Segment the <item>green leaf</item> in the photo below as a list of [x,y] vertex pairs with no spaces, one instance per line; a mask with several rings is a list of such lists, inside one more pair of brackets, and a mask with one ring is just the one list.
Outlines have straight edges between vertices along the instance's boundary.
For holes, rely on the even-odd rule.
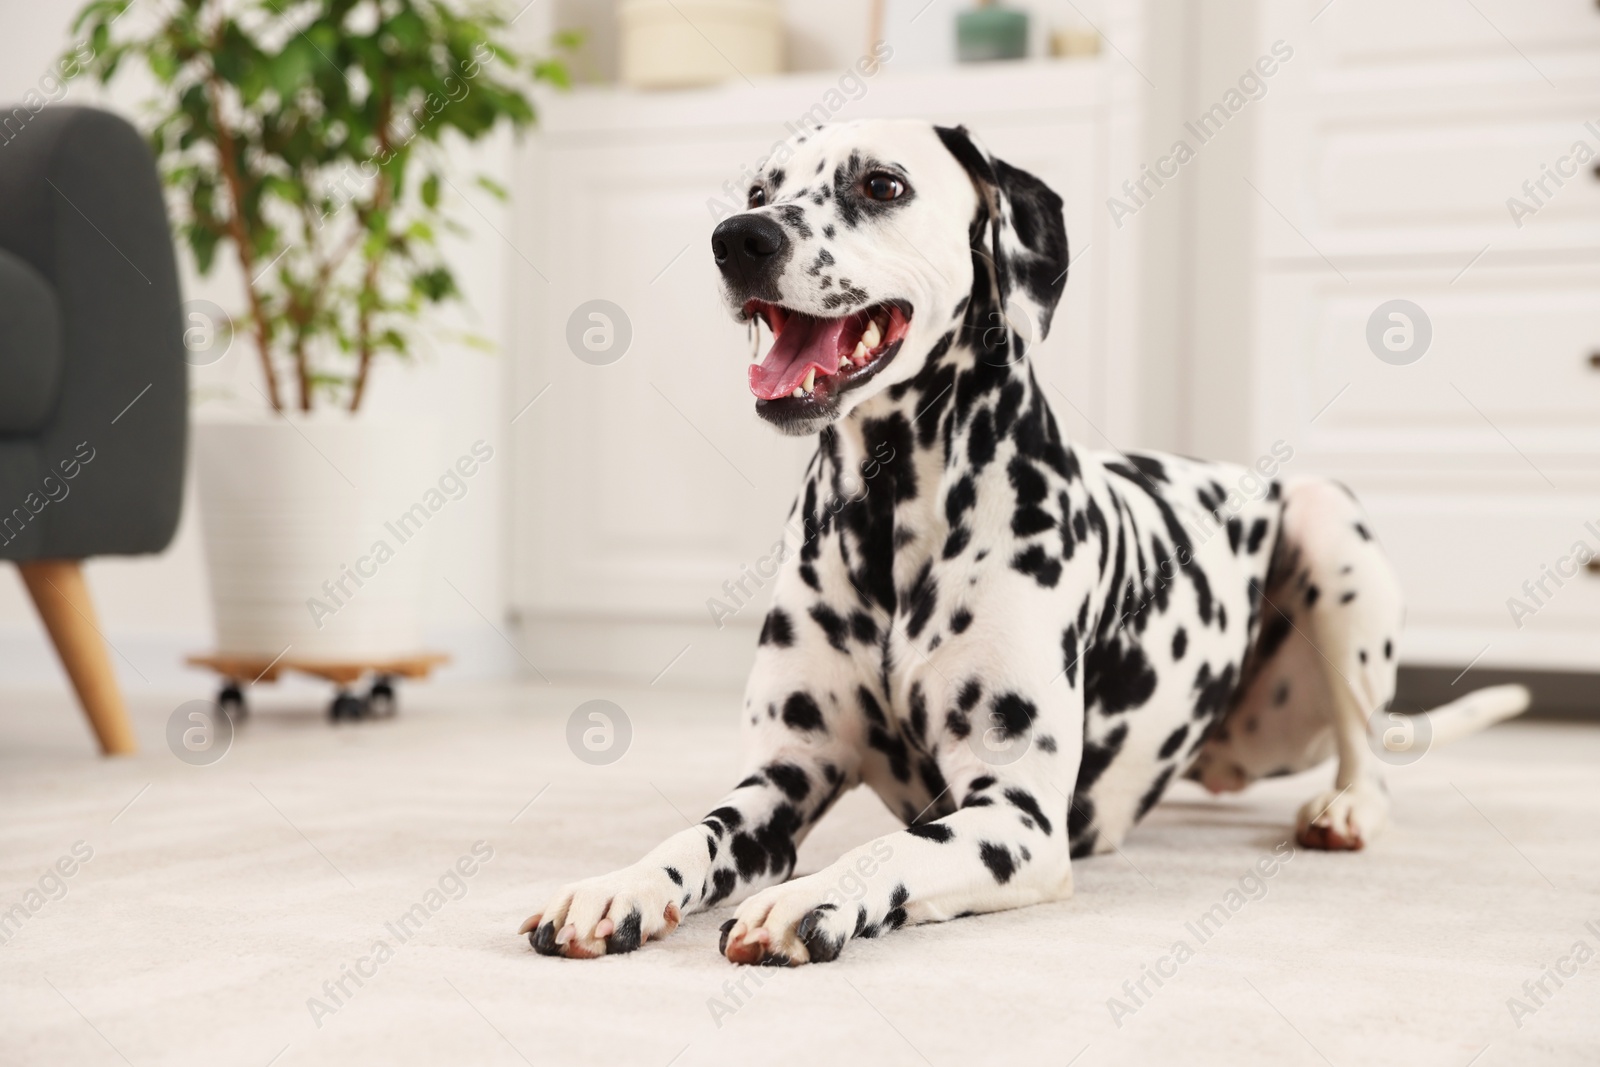
[[430,173],[424,180],[420,188],[421,199],[426,206],[431,209],[437,208],[439,202],[440,184],[440,176],[436,173]]

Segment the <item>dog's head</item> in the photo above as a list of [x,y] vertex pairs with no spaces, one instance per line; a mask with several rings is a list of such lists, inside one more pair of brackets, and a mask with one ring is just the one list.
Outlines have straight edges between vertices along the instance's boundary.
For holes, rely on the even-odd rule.
[[1020,359],[1019,333],[1028,342],[1043,339],[1064,286],[1068,258],[1061,199],[1039,180],[988,155],[960,128],[944,128],[917,121],[862,121],[823,128],[770,161],[750,189],[747,210],[721,221],[711,241],[728,307],[739,322],[762,321],[773,333],[773,344],[748,370],[758,414],[791,435],[816,432],[897,383],[908,381],[953,347],[972,346],[988,359]]

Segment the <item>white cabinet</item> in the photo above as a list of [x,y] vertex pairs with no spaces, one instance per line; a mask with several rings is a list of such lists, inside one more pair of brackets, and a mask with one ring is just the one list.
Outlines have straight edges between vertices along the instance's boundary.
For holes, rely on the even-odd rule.
[[[1575,568],[1575,557],[1600,552],[1600,173],[1600,10],[1589,0],[1388,3],[1340,0],[1311,22],[1299,5],[1259,4],[1260,40],[1291,39],[1297,55],[1260,106],[1254,183],[1253,440],[1262,447],[1280,437],[1296,446],[1295,470],[1326,470],[1358,491],[1396,562],[1410,605],[1402,653],[1407,663],[1572,669],[1600,669],[1600,570]],[[1380,360],[1368,343],[1369,321],[1379,306],[1399,298],[1421,307],[1433,335],[1426,354],[1404,366]]]
[[[650,680],[670,664],[674,681],[734,682],[747,668],[765,597],[746,579],[755,600],[722,629],[713,624],[708,599],[736,605],[723,583],[738,583],[776,540],[814,442],[782,438],[756,418],[744,378],[751,342],[722,312],[708,242],[716,218],[707,202],[742,195],[751,168],[787,133],[784,123],[829,100],[838,78],[804,76],[698,92],[647,95],[591,88],[544,101],[540,130],[520,159],[512,264],[521,300],[514,330],[514,394],[506,400],[515,421],[513,596],[529,658],[543,672],[597,672]],[[1119,60],[1103,59],[929,72],[880,72],[835,118],[923,116],[944,124],[965,123],[999,156],[1038,175],[1063,194],[1075,264],[1053,334],[1034,352],[1039,372],[1073,400],[1059,407],[1068,433],[1098,448],[1101,430],[1122,443],[1137,435],[1140,323],[1136,242],[1112,240],[1104,204],[1109,190],[1136,171],[1139,93],[1134,72]],[[621,307],[632,333],[625,355],[607,366],[581,361],[566,342],[570,317],[593,299]]]

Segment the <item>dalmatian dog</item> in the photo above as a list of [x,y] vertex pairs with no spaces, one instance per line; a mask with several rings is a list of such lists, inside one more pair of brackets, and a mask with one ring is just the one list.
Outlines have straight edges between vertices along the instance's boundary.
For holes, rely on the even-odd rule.
[[[817,436],[741,710],[746,773],[699,825],[677,832],[632,867],[565,886],[522,926],[538,954],[583,958],[628,952],[671,932],[687,913],[737,902],[719,949],[733,963],[788,965],[835,960],[849,942],[918,924],[1062,899],[1072,893],[1072,859],[1115,848],[1180,775],[1222,792],[1337,758],[1335,783],[1300,808],[1295,835],[1304,848],[1358,850],[1384,828],[1390,810],[1368,726],[1394,696],[1402,606],[1395,579],[1356,500],[1336,483],[1311,477],[1271,482],[1250,468],[1155,454],[1087,451],[1066,442],[1025,352],[1029,336],[1044,337],[1068,278],[1068,248],[1060,198],[1036,178],[989,155],[965,130],[912,121],[866,121],[825,127],[764,168],[743,212],[720,221],[711,242],[728,308],[737,321],[771,332],[772,345],[747,371],[757,414],[785,434]],[[851,851],[820,871],[793,879],[797,847],[842,793],[865,782],[906,827]],[[1435,742],[1506,717],[1527,706],[1525,690],[1499,686],[1430,713]]]

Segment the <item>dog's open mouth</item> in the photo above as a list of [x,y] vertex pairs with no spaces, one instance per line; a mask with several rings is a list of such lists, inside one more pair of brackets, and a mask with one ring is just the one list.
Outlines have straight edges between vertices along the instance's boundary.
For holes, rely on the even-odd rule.
[[745,318],[761,318],[773,332],[774,341],[765,355],[749,367],[749,384],[761,414],[786,421],[809,414],[824,414],[844,392],[864,384],[894,358],[910,326],[911,306],[899,301],[882,303],[842,317],[822,318],[754,299],[744,306]]

